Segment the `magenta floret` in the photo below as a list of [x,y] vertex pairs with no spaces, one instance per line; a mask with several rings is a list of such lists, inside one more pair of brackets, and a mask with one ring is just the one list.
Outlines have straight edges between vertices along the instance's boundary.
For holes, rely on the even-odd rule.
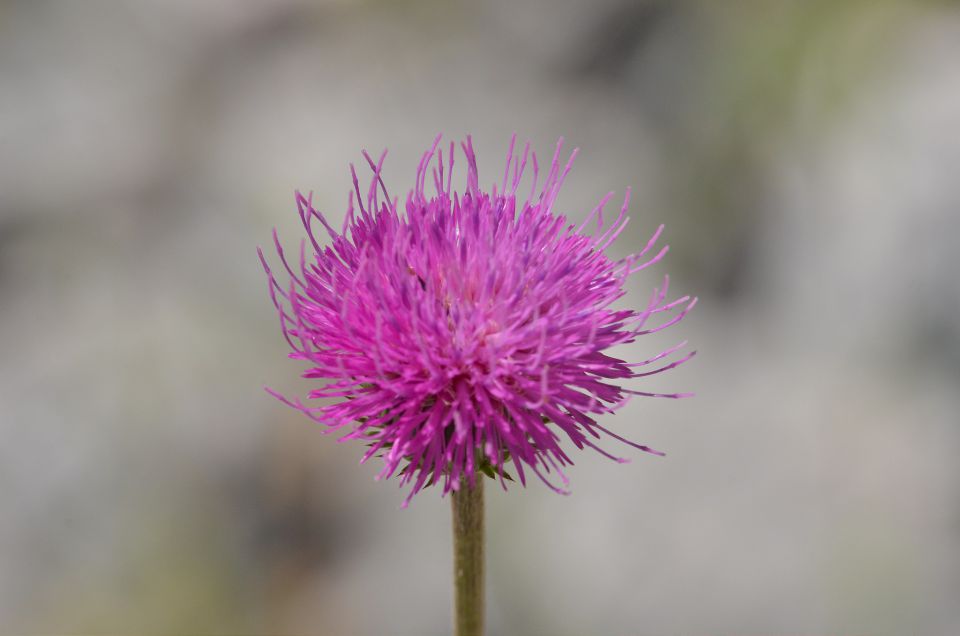
[[[400,485],[413,484],[405,504],[426,485],[441,482],[443,495],[481,473],[498,477],[505,489],[508,463],[524,485],[527,469],[557,492],[567,492],[547,478],[554,470],[567,486],[562,467],[574,463],[560,444],[565,436],[579,449],[588,447],[616,461],[626,461],[600,448],[595,441],[606,435],[648,453],[663,454],[617,435],[597,423],[593,416],[613,412],[633,395],[678,398],[690,395],[652,393],[625,388],[618,383],[667,371],[691,359],[693,351],[659,367],[650,366],[682,350],[684,342],[642,362],[629,364],[604,351],[676,324],[695,306],[696,298],[667,299],[668,276],[642,311],[611,307],[623,294],[626,277],[661,261],[669,248],[654,249],[664,226],[660,226],[641,252],[614,262],[603,253],[626,227],[629,189],[616,219],[604,229],[603,209],[613,193],[607,195],[578,228],[553,211],[554,201],[578,151],[560,168],[561,139],[538,196],[538,162],[527,144],[519,155],[512,139],[500,191],[481,192],[471,137],[461,144],[468,164],[467,188],[461,195],[451,189],[455,145],[451,143],[445,160],[439,136],[418,165],[415,187],[407,196],[404,215],[388,194],[381,175],[385,152],[376,163],[364,152],[374,176],[364,197],[352,165],[357,212],[353,192],[341,232],[337,232],[300,192],[295,197],[309,241],[303,240],[295,272],[274,231],[274,243],[290,281],[282,286],[260,252],[291,357],[311,364],[304,377],[331,381],[307,394],[318,406],[270,393],[333,431],[346,431],[341,440],[358,439],[369,445],[362,462],[378,455],[385,462],[379,478],[400,474]],[[520,200],[516,194],[529,159],[533,173],[529,196]],[[316,237],[320,225],[330,237],[325,246]],[[665,316],[655,327],[647,324],[657,314]],[[433,194],[427,194],[427,176],[433,176]],[[596,231],[583,232],[596,220]]]

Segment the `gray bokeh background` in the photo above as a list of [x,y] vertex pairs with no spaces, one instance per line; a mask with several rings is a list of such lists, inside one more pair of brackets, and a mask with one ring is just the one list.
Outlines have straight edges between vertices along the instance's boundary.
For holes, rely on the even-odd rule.
[[392,2],[189,0],[4,0],[0,13],[0,634],[225,634],[437,635],[448,634],[451,595],[448,503],[429,490],[401,512],[402,490],[373,480],[376,465],[358,467],[359,447],[338,444],[262,391],[264,384],[295,394],[306,387],[288,360],[255,252],[276,225],[290,246],[299,241],[293,189],[313,190],[318,208],[341,220],[350,183],[347,163],[387,147],[386,181],[395,194],[409,189],[419,156],[437,132],[474,135],[483,183],[498,178],[510,133],[516,131],[546,155],[559,134],[582,151],[558,207],[578,219],[608,190],[633,186],[632,223],[613,253],[634,252],[661,221],[673,250],[662,265],[632,280],[629,302],[642,303],[663,272],[702,302],[681,326],[626,352],[638,358],[686,337],[701,352],[696,361],[646,386],[698,392],[692,401],[635,400],[610,423],[618,431],[669,453],[620,466],[585,454],[570,472],[574,495],[560,498],[541,486],[489,494],[489,632],[494,635],[953,634],[960,624],[960,485],[957,461],[960,390],[960,7],[952,3],[896,0]]

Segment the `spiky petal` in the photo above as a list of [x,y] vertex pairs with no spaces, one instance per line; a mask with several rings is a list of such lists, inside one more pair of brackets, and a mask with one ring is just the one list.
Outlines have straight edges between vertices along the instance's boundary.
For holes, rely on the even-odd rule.
[[[412,485],[406,503],[425,486],[440,481],[443,495],[483,472],[498,476],[505,488],[508,463],[524,485],[529,471],[559,493],[568,484],[562,468],[572,463],[562,440],[624,462],[596,445],[604,434],[648,453],[662,453],[618,436],[596,422],[596,416],[615,411],[633,395],[679,398],[689,394],[645,392],[621,386],[623,382],[664,372],[689,360],[695,352],[655,366],[685,346],[684,342],[641,363],[630,364],[604,352],[679,322],[695,305],[696,298],[668,299],[668,277],[641,311],[615,308],[628,276],[660,262],[669,248],[656,249],[662,225],[641,252],[614,262],[603,253],[626,227],[629,189],[614,222],[604,225],[603,210],[613,193],[607,195],[578,228],[552,210],[577,151],[561,164],[561,139],[538,195],[538,163],[528,144],[517,154],[512,139],[502,182],[488,193],[481,190],[471,138],[460,145],[467,162],[467,187],[461,194],[451,188],[455,146],[444,155],[439,136],[422,158],[402,213],[396,199],[391,200],[380,174],[386,152],[376,162],[364,152],[373,175],[365,194],[351,165],[355,189],[339,233],[312,205],[311,196],[295,195],[309,243],[302,241],[298,265],[293,268],[274,232],[274,242],[288,280],[283,286],[260,252],[291,357],[310,363],[303,377],[330,381],[307,395],[312,400],[326,400],[317,407],[270,392],[333,431],[343,431],[342,440],[359,439],[369,446],[361,461],[377,456],[383,459],[382,479],[400,473],[400,483]],[[516,194],[528,167],[534,173],[528,197]],[[556,471],[563,487],[550,481]]]

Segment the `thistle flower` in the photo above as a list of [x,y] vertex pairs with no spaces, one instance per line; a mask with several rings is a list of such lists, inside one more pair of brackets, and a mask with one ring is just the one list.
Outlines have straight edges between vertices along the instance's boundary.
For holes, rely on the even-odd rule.
[[[378,479],[399,475],[401,485],[412,484],[405,506],[423,487],[440,481],[444,495],[483,474],[498,479],[505,489],[512,471],[523,486],[530,472],[557,492],[567,493],[551,476],[569,485],[562,468],[573,463],[564,445],[591,449],[618,462],[627,462],[598,446],[603,435],[651,454],[662,453],[619,436],[598,423],[596,416],[614,412],[632,396],[679,398],[689,394],[659,394],[626,387],[621,383],[665,372],[691,359],[695,351],[667,363],[685,342],[638,363],[628,363],[607,353],[610,348],[664,329],[680,321],[697,302],[688,296],[668,301],[668,276],[641,311],[612,307],[624,294],[627,277],[661,261],[669,247],[654,250],[663,229],[661,225],[639,253],[614,261],[604,253],[627,226],[628,189],[616,220],[604,226],[603,209],[614,193],[607,194],[578,228],[554,210],[554,201],[578,151],[561,166],[562,138],[558,143],[544,183],[537,194],[538,163],[528,144],[517,154],[512,138],[500,187],[482,192],[470,136],[461,145],[467,164],[467,183],[462,194],[453,190],[454,143],[444,157],[439,136],[421,160],[402,215],[397,200],[390,198],[381,175],[385,152],[376,162],[364,151],[373,176],[364,195],[352,164],[353,186],[343,226],[339,232],[312,206],[311,196],[295,195],[307,239],[302,240],[297,271],[292,267],[274,230],[276,250],[290,280],[283,286],[260,253],[291,358],[310,363],[303,377],[330,381],[308,393],[310,399],[334,400],[314,406],[270,392],[347,440],[362,440],[368,447],[360,463],[376,456],[384,461]],[[529,164],[533,174],[528,197],[517,192]],[[321,226],[330,238],[325,246],[317,236]]]

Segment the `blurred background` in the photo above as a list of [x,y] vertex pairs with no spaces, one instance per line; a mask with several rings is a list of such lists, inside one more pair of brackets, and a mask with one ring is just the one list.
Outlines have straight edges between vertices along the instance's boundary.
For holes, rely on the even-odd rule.
[[317,0],[1,0],[0,26],[0,634],[447,635],[451,600],[449,503],[428,490],[403,512],[396,482],[374,483],[377,465],[357,466],[361,448],[341,445],[261,390],[264,384],[294,395],[308,387],[286,352],[255,251],[277,226],[291,248],[300,241],[293,189],[313,190],[317,207],[339,222],[351,187],[347,163],[389,147],[385,176],[393,194],[406,194],[421,153],[437,133],[475,136],[482,184],[498,179],[511,132],[530,139],[543,156],[561,134],[582,151],[558,209],[580,220],[604,193],[633,185],[632,223],[612,252],[635,252],[662,221],[672,250],[664,263],[631,280],[629,303],[641,303],[667,271],[676,290],[700,295],[701,303],[683,324],[626,352],[638,360],[686,337],[702,355],[646,387],[698,392],[692,401],[635,400],[610,423],[616,431],[669,453],[664,459],[638,454],[625,466],[582,453],[570,473],[574,494],[563,498],[534,483],[527,491],[488,489],[490,635],[771,635],[955,634],[960,627],[960,477],[955,459],[960,443],[960,5],[912,0],[491,0],[482,2]]

